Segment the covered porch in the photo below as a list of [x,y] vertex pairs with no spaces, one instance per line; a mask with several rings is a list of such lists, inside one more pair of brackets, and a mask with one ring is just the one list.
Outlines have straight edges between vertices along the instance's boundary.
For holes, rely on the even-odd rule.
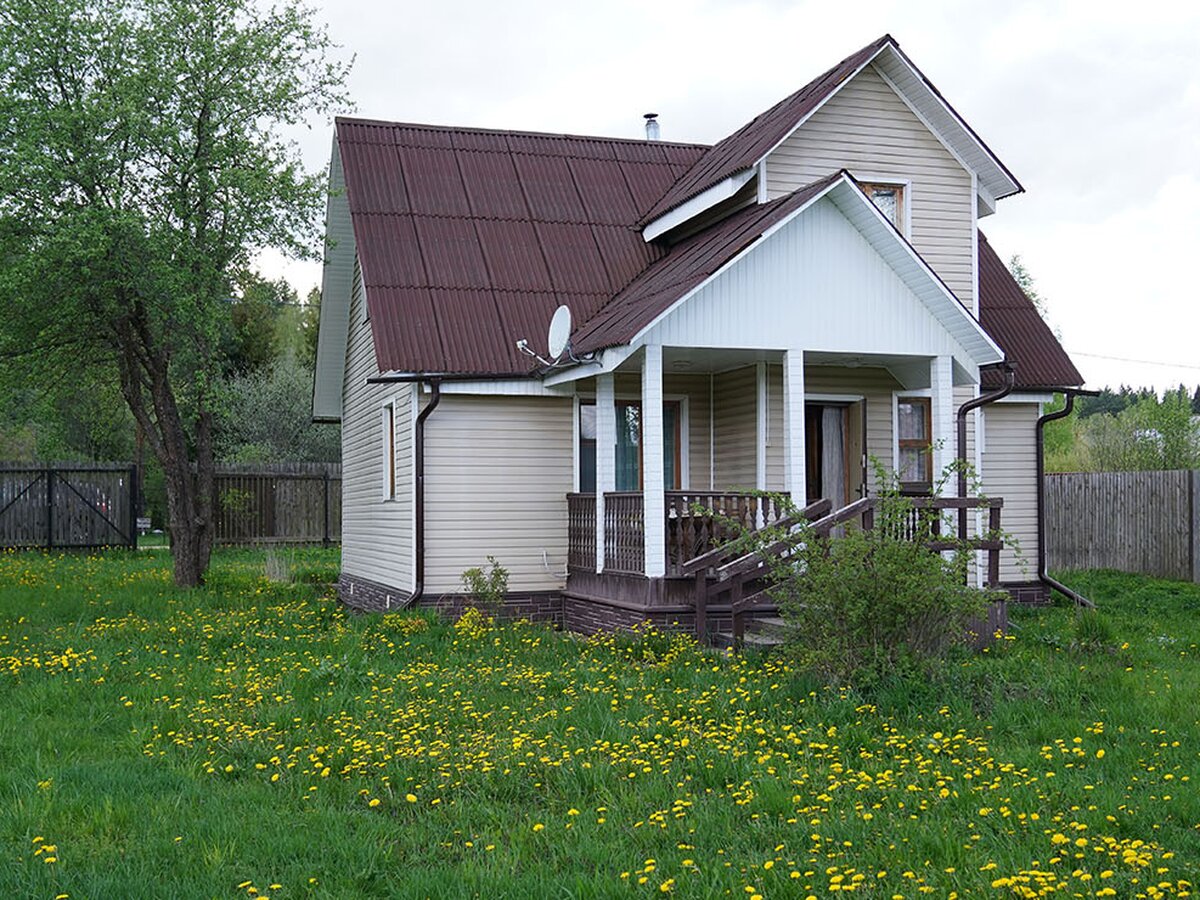
[[876,483],[869,458],[900,474],[906,493],[928,496],[954,454],[955,394],[974,396],[975,384],[953,357],[787,350],[709,349],[648,344],[610,371],[575,381],[575,491],[568,495],[568,592],[619,596],[651,604],[678,602],[684,587],[670,582],[693,578],[688,563],[728,542],[739,528],[752,529],[777,521],[783,513],[780,502],[762,492],[785,494],[796,508],[825,499],[834,511],[871,495]]

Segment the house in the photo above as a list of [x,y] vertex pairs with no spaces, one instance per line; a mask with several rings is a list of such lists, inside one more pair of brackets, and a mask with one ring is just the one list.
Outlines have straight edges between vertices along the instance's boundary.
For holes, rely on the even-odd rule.
[[[956,419],[966,418],[964,455],[979,472],[986,495],[1004,499],[1002,528],[1018,537],[1025,561],[1006,551],[1000,578],[1015,597],[1036,598],[1047,592],[1034,564],[1038,543],[1037,418],[1054,391],[1080,387],[1082,377],[977,228],[1001,200],[1023,190],[1017,179],[889,37],[885,36],[847,58],[713,146],[338,119],[333,147],[314,417],[342,422],[344,479],[341,596],[350,606],[377,609],[436,602],[461,590],[460,573],[494,555],[509,571],[512,610],[584,631],[639,621],[687,621],[691,580],[678,577],[700,546],[680,536],[694,526],[693,501],[734,511],[751,523],[770,516],[750,491],[766,489],[843,506],[874,489],[868,456],[890,465],[913,492],[925,491],[958,453]],[[555,357],[547,346],[547,326],[560,305],[570,311],[569,345]]]

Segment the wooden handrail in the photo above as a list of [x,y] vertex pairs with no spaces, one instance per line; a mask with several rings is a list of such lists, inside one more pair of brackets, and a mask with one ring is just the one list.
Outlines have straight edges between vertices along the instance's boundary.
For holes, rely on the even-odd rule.
[[[704,571],[717,565],[721,560],[729,559],[739,542],[733,540],[682,564],[680,568],[680,574],[685,576]],[[826,513],[833,506],[828,499],[821,499],[788,516],[776,520],[765,527],[775,529],[793,527],[803,521],[809,521]]]

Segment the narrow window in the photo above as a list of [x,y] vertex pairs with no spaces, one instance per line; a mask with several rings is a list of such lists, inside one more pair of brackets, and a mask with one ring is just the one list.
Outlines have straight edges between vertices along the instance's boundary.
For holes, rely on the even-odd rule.
[[396,496],[396,465],[395,442],[395,408],[394,403],[388,403],[383,407],[382,428],[382,442],[384,459],[383,472],[383,500],[393,500]]
[[861,184],[862,190],[874,204],[883,214],[898,230],[903,231],[904,211],[904,186],[893,184]]
[[899,397],[897,401],[898,471],[902,489],[907,492],[927,493],[932,489],[931,416],[931,399],[926,397]]

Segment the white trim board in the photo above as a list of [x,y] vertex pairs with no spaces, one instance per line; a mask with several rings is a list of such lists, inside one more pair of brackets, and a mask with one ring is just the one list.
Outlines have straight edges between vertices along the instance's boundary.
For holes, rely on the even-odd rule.
[[753,166],[728,176],[695,196],[651,221],[642,230],[643,240],[648,243],[733,196],[755,177],[757,169]]

